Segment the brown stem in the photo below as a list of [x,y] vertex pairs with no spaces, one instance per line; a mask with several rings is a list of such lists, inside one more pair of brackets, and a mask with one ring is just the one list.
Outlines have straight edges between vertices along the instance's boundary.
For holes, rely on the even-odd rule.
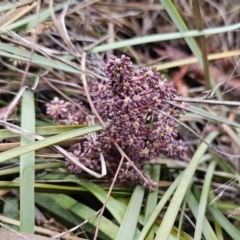
[[146,80],[144,79],[148,76],[145,75],[144,76],[138,77],[133,77],[133,80],[136,81],[141,81]]
[[122,156],[118,167],[115,175],[112,182],[107,195],[106,199],[98,217],[96,228],[94,236],[94,239],[92,240],[96,240],[98,236],[99,227],[103,213],[106,207],[106,205],[110,196],[115,183],[117,179],[118,174],[121,168],[124,158],[123,156]]
[[139,108],[133,110],[142,110],[154,104],[156,102],[154,101],[151,102]]
[[140,96],[145,96],[153,92],[153,90],[151,90],[151,91],[140,94]]

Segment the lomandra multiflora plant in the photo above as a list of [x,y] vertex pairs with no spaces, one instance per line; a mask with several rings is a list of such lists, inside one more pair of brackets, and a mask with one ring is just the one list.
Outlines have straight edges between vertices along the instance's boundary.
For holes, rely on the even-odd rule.
[[[124,162],[117,177],[118,181],[130,181],[142,184],[150,189],[154,189],[154,182],[145,180],[150,176],[144,171],[144,164],[150,161],[159,154],[163,154],[173,157],[179,157],[183,155],[187,149],[181,140],[176,140],[178,126],[174,120],[179,118],[181,114],[185,114],[184,109],[184,104],[178,102],[173,105],[168,102],[174,101],[176,90],[171,82],[170,84],[164,76],[160,76],[155,67],[147,68],[145,67],[138,73],[134,70],[133,65],[129,57],[122,55],[121,58],[115,56],[111,56],[104,70],[107,78],[100,83],[95,81],[92,90],[93,101],[100,115],[105,122],[104,130],[98,135],[89,134],[84,142],[73,145],[70,150],[71,154],[87,167],[95,171],[100,171],[100,153],[104,156],[106,162],[109,178],[113,177],[120,162],[121,156],[113,143],[117,143],[138,169],[142,172],[142,177],[128,160]],[[75,124],[79,124],[86,116],[79,115],[71,103],[55,98],[52,102],[47,104],[47,114],[55,120],[61,123]],[[71,172],[75,174],[80,174],[83,170],[67,159],[65,164]]]

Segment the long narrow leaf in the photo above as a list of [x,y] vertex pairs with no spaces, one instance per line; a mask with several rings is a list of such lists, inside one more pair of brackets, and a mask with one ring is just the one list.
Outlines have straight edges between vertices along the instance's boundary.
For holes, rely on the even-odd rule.
[[[69,131],[78,129],[82,127],[86,127],[86,125],[68,126],[64,125],[60,125],[58,126],[53,126],[35,127],[37,128],[35,130],[36,134],[43,136],[48,136],[57,134],[64,133]],[[10,138],[18,137],[20,135],[18,134],[10,131],[6,129],[1,129],[0,132],[0,137],[1,139]]]
[[214,207],[214,205],[212,206],[208,206],[207,208],[208,210],[214,218],[221,226],[229,235],[233,240],[239,240],[240,236],[240,231],[224,216],[218,209]]
[[0,162],[3,162],[7,160],[38,149],[45,147],[50,146],[59,142],[72,138],[77,137],[93,132],[98,131],[102,129],[102,126],[98,125],[94,125],[96,126],[91,126],[75,130],[70,131],[66,133],[64,133],[57,135],[41,140],[37,142],[31,143],[26,146],[20,147],[4,152],[0,154]]
[[[20,160],[20,231],[30,233],[34,233],[35,219],[35,209],[34,194],[35,172],[34,166],[35,164],[35,153],[36,152],[32,151],[25,154],[21,155]],[[35,133],[35,114],[34,97],[33,93],[28,90],[26,90],[23,95],[22,101],[21,116],[21,127],[26,130],[32,133]],[[25,147],[29,144],[33,143],[36,140],[32,137],[21,135],[21,146]]]
[[[201,144],[195,153],[190,162],[188,166],[185,170],[182,177],[169,206],[162,223],[157,234],[156,239],[163,240],[168,240],[168,238],[174,223],[179,210],[181,204],[189,185],[197,167],[200,159],[207,149],[208,147],[205,143],[201,143]],[[219,134],[217,131],[210,133],[205,140],[209,143]]]
[[[68,182],[74,181],[78,184],[86,189],[94,195],[101,203],[105,203],[105,202],[107,195],[107,191],[106,191],[102,188],[96,184],[90,181],[84,180],[80,180],[77,176],[73,175],[62,176],[57,174],[48,174],[44,176],[41,178],[51,180],[56,180],[60,179],[63,181],[70,181]],[[110,196],[108,200],[108,202],[106,206],[107,210],[111,213],[118,223],[121,223],[123,219],[125,211],[126,211],[126,205],[123,203]]]
[[178,32],[162,34],[158,34],[147,36],[129,39],[130,40],[124,40],[122,41],[109,44],[106,44],[95,47],[91,50],[88,52],[92,53],[103,52],[109,50],[115,49],[132,46],[142,44],[154,42],[165,41],[175,39],[191,37],[202,36],[206,36],[210,35],[215,34],[232,31],[236,30],[240,28],[240,23],[235,24],[222,27],[209,29],[205,29],[201,31],[194,30],[185,32],[184,33]]
[[[97,223],[96,218],[95,211],[87,206],[63,194],[54,195],[56,194],[50,194],[36,193],[36,203],[40,206],[44,208],[57,217],[63,220],[72,226],[76,226],[86,220],[90,220],[82,226],[83,230],[92,231],[95,229]],[[115,240],[118,228],[113,222],[104,217],[103,216],[99,228],[99,238],[106,240]]]
[[205,216],[206,208],[208,197],[210,190],[211,182],[213,174],[215,168],[216,162],[212,161],[208,167],[208,168],[204,182],[200,200],[199,205],[198,214],[196,218],[196,226],[194,235],[194,239],[196,240],[200,240],[202,236],[203,226]]
[[160,200],[149,218],[147,222],[145,222],[144,226],[140,234],[137,239],[140,240],[144,240],[148,232],[154,223],[156,219],[159,215],[159,214],[171,196],[174,192],[178,185],[182,176],[182,172],[175,180],[167,190]]
[[144,190],[143,186],[138,186],[140,185],[136,186],[133,193],[127,209],[122,223],[117,234],[116,239],[117,240],[133,240],[134,238],[135,232],[137,231],[137,227],[138,219],[141,208],[143,198],[144,194]]
[[[153,192],[149,192],[148,195],[146,203],[145,215],[144,224],[147,222],[153,211],[154,211],[157,204],[158,196],[158,187],[156,187],[156,188]],[[149,165],[149,171],[151,171],[151,175],[152,179],[156,182],[159,182],[160,178],[160,174],[161,166],[159,165]],[[154,227],[153,225],[151,229],[150,229],[146,238],[146,240],[150,240],[154,239]]]
[[[211,225],[206,217],[204,217],[203,224],[203,234],[206,240],[218,240],[215,234]],[[188,198],[187,201],[189,207],[190,207],[191,210],[196,220],[198,211],[199,207],[199,204],[194,196],[192,192],[189,192]]]

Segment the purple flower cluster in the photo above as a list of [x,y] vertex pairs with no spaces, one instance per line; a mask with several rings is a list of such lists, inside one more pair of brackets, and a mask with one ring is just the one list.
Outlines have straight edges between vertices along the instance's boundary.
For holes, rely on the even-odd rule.
[[[78,159],[82,164],[95,171],[100,171],[100,154],[103,154],[107,167],[109,177],[113,177],[118,167],[121,157],[119,153],[112,142],[117,142],[122,149],[140,171],[145,178],[150,179],[144,168],[144,164],[152,159],[160,153],[173,157],[178,157],[183,155],[187,148],[181,140],[177,142],[176,138],[178,134],[177,130],[178,126],[174,120],[179,118],[181,114],[185,113],[183,109],[175,101],[173,106],[167,102],[174,100],[176,91],[172,83],[169,83],[164,76],[160,76],[155,67],[148,68],[144,68],[138,73],[134,70],[133,65],[129,57],[122,55],[120,59],[115,56],[111,56],[104,70],[107,78],[100,83],[95,81],[92,90],[95,105],[100,115],[106,123],[104,130],[94,139],[91,133],[84,142],[72,146],[70,153]],[[138,183],[146,185],[149,189],[153,189],[153,183],[144,181],[134,169],[130,162],[124,162],[118,175],[118,181],[124,181],[129,180]],[[60,100],[53,100],[50,106],[47,105],[47,113],[51,116],[62,118],[66,116],[66,109],[69,108],[69,104]],[[66,164],[70,171],[77,174],[81,173],[81,169],[67,159]]]
[[123,56],[119,58],[112,56],[104,69],[108,80],[101,81],[103,83],[95,83],[92,91],[95,98],[97,108],[100,114],[107,122],[104,132],[99,136],[99,140],[103,143],[113,140],[117,141],[122,148],[134,163],[147,162],[159,153],[163,153],[170,156],[180,156],[185,152],[186,148],[181,141],[176,141],[178,126],[172,118],[178,119],[180,115],[185,113],[183,109],[169,104],[166,100],[174,100],[176,91],[172,83],[168,83],[164,76],[159,76],[155,66],[151,68],[143,68],[138,75],[134,70],[129,57]]
[[[89,112],[89,111],[83,104],[83,102],[78,99],[74,98],[72,99],[74,103],[61,100],[57,97],[55,97],[50,103],[46,103],[46,112],[49,117],[54,121],[59,123],[63,125],[71,125],[86,124],[87,122],[87,118],[88,116],[83,112]],[[79,109],[78,105],[82,108]],[[79,110],[83,109],[84,111]]]

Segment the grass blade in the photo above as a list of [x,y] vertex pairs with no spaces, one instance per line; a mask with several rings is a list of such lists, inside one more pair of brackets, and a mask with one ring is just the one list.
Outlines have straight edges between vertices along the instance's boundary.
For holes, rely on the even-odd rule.
[[144,226],[140,234],[137,239],[140,240],[144,240],[148,232],[154,223],[155,221],[162,209],[165,205],[171,196],[174,192],[178,185],[183,174],[181,173],[175,180],[167,190],[164,195],[163,195],[161,199],[152,213],[147,222],[145,222]]
[[[25,154],[21,155],[20,160],[20,231],[30,233],[34,233],[35,219],[35,207],[34,194],[35,172],[35,167],[34,169],[35,161],[35,153],[36,152],[32,151]],[[35,131],[35,114],[34,97],[33,93],[28,90],[26,90],[23,95],[22,99],[21,118],[21,127],[29,132],[34,133]],[[34,142],[36,140],[32,137],[21,135],[21,146],[24,147]]]
[[[180,206],[185,195],[192,178],[198,165],[200,159],[207,149],[208,147],[205,143],[201,143],[199,147],[192,158],[188,166],[185,170],[182,177],[169,206],[161,225],[159,229],[157,234],[156,239],[167,240],[168,240],[168,238],[174,223],[179,210]],[[209,134],[206,139],[206,142],[210,143],[219,133],[216,131]]]
[[[176,8],[172,2],[171,0],[160,0],[160,1],[163,5],[165,9],[171,18],[174,23],[181,33],[184,33],[189,31],[188,27],[187,26],[180,15],[179,14]],[[202,66],[202,64],[203,64],[201,52],[194,38],[192,37],[187,37],[189,38],[185,38],[185,40],[187,43],[192,52],[198,60]]]
[[[145,224],[151,215],[153,211],[154,211],[157,204],[158,196],[158,187],[156,187],[156,188],[153,192],[149,192],[148,195],[146,203],[145,213],[144,224]],[[159,182],[160,176],[161,165],[148,165],[149,169],[149,171],[148,171],[152,178],[155,182]],[[152,226],[148,233],[148,234],[145,239],[148,240],[153,240],[154,238],[154,226]]]
[[[206,240],[218,240],[218,239],[215,234],[207,218],[205,217],[204,216],[203,225],[203,234]],[[191,211],[196,219],[197,219],[198,210],[199,208],[199,204],[196,199],[192,192],[189,192],[187,201],[189,208],[190,206]]]
[[[57,126],[52,126],[36,127],[35,131],[37,135],[46,136],[54,135],[67,132],[69,131],[78,129],[82,127],[86,127],[86,125],[78,125],[70,126],[65,125],[61,125]],[[1,129],[0,132],[0,137],[1,139],[10,138],[18,137],[19,135],[19,134],[12,132],[6,129]]]
[[91,53],[97,53],[115,49],[126,47],[143,44],[154,42],[166,41],[169,40],[176,39],[193,37],[200,36],[204,36],[221,33],[236,30],[240,28],[240,23],[235,24],[222,27],[209,29],[205,29],[201,31],[195,30],[188,31],[183,33],[179,32],[170,33],[162,34],[157,34],[148,36],[133,38],[128,40],[124,40],[122,41],[109,44],[106,44],[95,47],[88,52]]
[[[189,30],[187,26],[178,12],[171,0],[160,0],[166,10],[170,16],[174,23],[181,33],[186,34],[184,33],[189,32]],[[185,38],[185,40],[192,52],[194,54],[198,61],[201,65],[203,68],[204,63],[202,54],[198,46],[198,45],[193,37],[187,37],[189,38]],[[215,81],[211,75],[209,78],[209,81],[210,83],[207,82],[206,86],[210,87],[210,84],[213,88],[216,84]],[[221,99],[221,97],[219,93],[219,90],[216,91],[216,92],[219,99]],[[204,31],[205,30],[201,30],[200,32]],[[205,36],[203,35],[202,35],[200,36]],[[209,71],[208,68],[207,71]]]
[[214,218],[221,226],[229,235],[233,240],[239,240],[240,236],[240,232],[239,231],[218,209],[214,207],[214,205],[212,206],[208,206],[208,210]]
[[6,151],[0,154],[0,162],[3,162],[7,160],[21,155],[47,146],[50,146],[59,142],[72,138],[77,137],[93,132],[97,131],[102,130],[102,126],[98,125],[94,125],[96,126],[91,126],[82,128],[57,135],[32,143],[28,144],[27,146],[17,147],[17,148]]
[[23,50],[17,47],[11,46],[11,45],[0,42],[0,49],[3,51],[0,51],[0,55],[3,56],[14,59],[18,59],[23,61],[28,62],[30,58],[32,63],[34,63],[40,66],[51,67],[49,68],[58,69],[64,71],[73,73],[78,74],[80,74],[80,71],[73,67],[72,67],[69,65],[60,61],[45,57],[38,54],[34,54],[33,53],[32,58],[31,57],[31,52],[27,51],[28,50]]
[[[73,226],[77,225],[81,223],[85,220],[89,219],[88,223],[85,224],[81,227],[85,230],[92,231],[95,229],[97,223],[95,215],[96,211],[81,203],[63,194],[50,194],[36,193],[36,203],[40,206],[46,209],[57,217],[65,221],[69,225]],[[115,240],[116,235],[119,228],[111,221],[104,217],[103,216],[99,228],[99,238],[106,240]]]
[[116,237],[116,240],[133,240],[134,238],[135,233],[137,229],[137,227],[138,219],[141,208],[142,202],[144,195],[144,188],[145,187],[137,185],[134,190],[123,220]]
[[[106,199],[107,195],[107,191],[106,191],[102,188],[96,184],[90,181],[84,180],[79,180],[79,178],[78,177],[74,175],[60,176],[57,174],[47,174],[43,176],[42,175],[42,179],[49,180],[56,180],[60,179],[63,181],[77,181],[76,184],[78,184],[90,192],[102,203],[104,203]],[[126,205],[123,203],[110,196],[108,200],[108,202],[106,206],[107,210],[111,213],[118,223],[121,223],[123,219],[125,211],[126,211]]]
[[[106,207],[113,216],[117,221],[119,223],[121,223],[123,219],[126,209],[123,204],[120,204],[117,200],[110,196],[107,203]],[[87,189],[90,192],[102,203],[104,203],[106,199],[108,193],[100,187],[97,185],[89,181],[80,181],[79,184],[80,185]]]
[[[63,167],[65,166],[64,162],[60,161],[62,162],[53,162],[37,164],[35,166],[35,170],[43,170],[47,168],[58,168]],[[8,175],[10,174],[19,173],[20,171],[20,167],[11,167],[13,168],[9,168],[0,170],[0,176]]]
[[199,203],[198,213],[196,219],[196,226],[194,235],[194,239],[197,240],[201,240],[203,227],[206,209],[207,202],[211,184],[213,174],[216,164],[215,160],[214,162],[213,160],[208,167],[208,168],[203,186],[202,192],[201,193],[201,197]]

